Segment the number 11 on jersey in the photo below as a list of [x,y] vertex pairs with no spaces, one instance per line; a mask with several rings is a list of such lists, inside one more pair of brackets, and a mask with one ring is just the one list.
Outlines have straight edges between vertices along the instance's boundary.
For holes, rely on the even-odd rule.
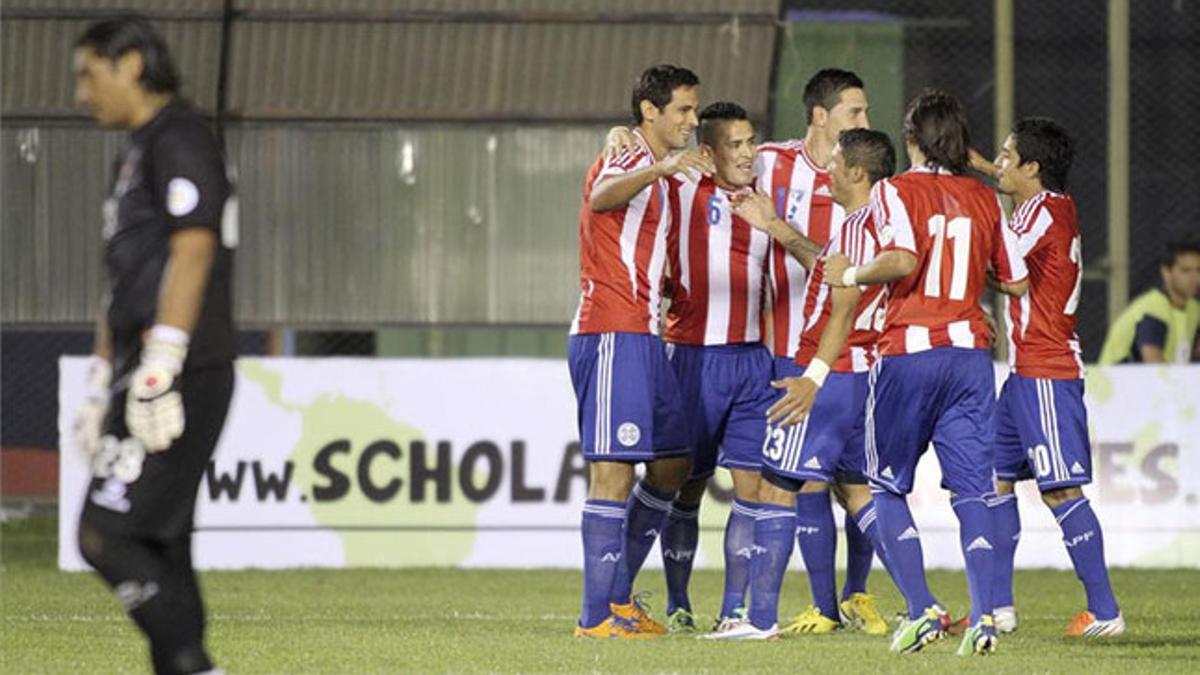
[[938,214],[928,220],[928,233],[933,239],[933,249],[931,253],[925,279],[924,293],[927,297],[938,298],[942,296],[942,263],[946,239],[950,239],[952,244],[951,255],[951,281],[948,297],[952,300],[964,300],[966,295],[968,266],[970,261],[971,221],[966,217],[956,217],[947,222],[944,215]]

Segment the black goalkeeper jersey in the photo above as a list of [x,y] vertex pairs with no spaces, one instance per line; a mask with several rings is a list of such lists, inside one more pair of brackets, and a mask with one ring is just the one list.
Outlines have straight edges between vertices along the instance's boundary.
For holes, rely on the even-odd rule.
[[228,364],[234,357],[234,339],[231,312],[233,250],[237,236],[237,215],[219,146],[207,123],[183,101],[171,101],[146,125],[131,132],[127,147],[116,162],[112,195],[104,204],[105,257],[109,283],[107,315],[113,341],[113,370],[116,387],[124,387],[127,376],[139,363],[144,335],[155,323],[163,273],[169,255],[168,242],[170,235],[181,228],[208,227],[218,236],[218,245],[199,317],[191,337],[184,371]]

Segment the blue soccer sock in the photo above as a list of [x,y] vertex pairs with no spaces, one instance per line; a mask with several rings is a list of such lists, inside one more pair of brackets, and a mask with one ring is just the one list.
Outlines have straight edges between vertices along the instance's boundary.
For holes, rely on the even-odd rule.
[[881,537],[881,531],[878,523],[877,512],[874,499],[853,516],[857,527],[870,541],[875,554],[878,558],[890,577],[894,577],[888,552]]
[[782,583],[792,550],[796,521],[795,510],[789,507],[766,504],[758,504],[759,515],[754,524],[754,543],[758,553],[752,558],[750,568],[751,589],[750,596],[749,619],[757,629],[767,630],[778,622],[778,606]]
[[659,537],[673,498],[672,494],[658,491],[643,480],[634,486],[627,503],[624,536],[624,565],[614,582],[611,599],[615,604],[628,604],[632,595],[632,586],[649,552]]
[[983,497],[951,498],[951,505],[960,522],[960,544],[963,551],[971,603],[969,619],[971,625],[978,623],[983,615],[990,615],[993,610],[992,588],[995,582],[994,571],[996,531],[992,520],[992,512]]
[[919,534],[904,496],[886,492],[874,492],[873,496],[880,536],[887,554],[889,570],[895,583],[907,602],[909,619],[917,619],[929,605],[938,604],[928,587],[924,571],[923,554]]
[[732,503],[724,535],[724,554],[725,570],[721,617],[733,616],[736,610],[745,606],[745,597],[750,577],[750,565],[754,552],[755,523],[759,504],[735,498]]
[[660,542],[668,594],[667,616],[671,615],[677,608],[692,611],[688,594],[688,586],[694,563],[694,557],[698,542],[698,517],[699,505],[683,505],[676,501],[668,512],[666,524],[663,529]]
[[[860,529],[854,516],[847,511],[844,518],[844,530],[846,534],[847,548],[847,565],[845,581],[840,599],[845,600],[855,593],[867,593],[867,582],[874,556],[874,546],[870,537]],[[860,513],[870,511],[873,526],[874,517],[873,504],[862,509]]]
[[797,540],[809,579],[814,604],[822,615],[835,621],[840,620],[837,605],[835,566],[836,533],[830,496],[826,491],[814,493],[801,493],[797,495],[796,505],[797,521]]
[[997,495],[988,503],[992,510],[993,520],[996,530],[995,540],[994,569],[992,591],[992,600],[994,607],[1010,607],[1014,605],[1013,594],[1014,563],[1015,553],[1020,536],[1021,526],[1016,494]]
[[609,605],[613,583],[618,571],[622,566],[623,531],[626,507],[622,502],[589,499],[585,503],[582,515],[581,529],[584,553],[582,613],[579,624],[584,627],[592,627],[604,621],[611,613]]
[[1086,497],[1080,497],[1053,507],[1052,511],[1063,533],[1063,539],[1078,577],[1083,584],[1086,592],[1089,611],[1099,620],[1111,620],[1119,614],[1119,608],[1112,591],[1105,560],[1101,527]]

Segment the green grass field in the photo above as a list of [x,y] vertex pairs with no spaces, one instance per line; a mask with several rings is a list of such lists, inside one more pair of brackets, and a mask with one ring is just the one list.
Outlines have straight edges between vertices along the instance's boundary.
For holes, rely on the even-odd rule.
[[[1019,571],[1016,582],[1022,624],[1017,634],[1003,638],[996,656],[986,659],[960,659],[953,654],[958,643],[942,642],[915,656],[889,654],[886,640],[855,633],[790,638],[775,643],[708,643],[682,637],[640,642],[588,642],[568,637],[578,608],[579,573],[571,571],[473,571],[417,569],[206,573],[201,576],[209,612],[209,650],[230,673],[505,672],[827,672],[957,672],[982,669],[1001,672],[1200,672],[1200,571],[1114,571],[1113,578],[1130,630],[1123,639],[1102,645],[1065,642],[1060,636],[1071,614],[1082,608],[1082,594],[1071,572]],[[0,531],[2,625],[0,629],[0,673],[75,673],[144,672],[149,669],[143,641],[95,576],[57,572],[54,567],[55,523],[47,518],[6,523]],[[933,572],[930,585],[956,613],[967,605],[962,573]],[[719,572],[697,572],[692,593],[700,612],[715,612],[722,581]],[[806,606],[807,584],[803,575],[793,574],[786,580],[783,612],[786,617]],[[888,615],[900,611],[900,599],[885,576],[876,572],[870,582]],[[639,588],[662,589],[662,575],[650,572],[639,581]]]

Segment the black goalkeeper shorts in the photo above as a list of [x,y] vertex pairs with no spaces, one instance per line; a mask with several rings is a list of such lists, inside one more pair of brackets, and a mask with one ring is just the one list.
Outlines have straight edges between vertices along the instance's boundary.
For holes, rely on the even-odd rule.
[[146,454],[139,442],[131,438],[125,423],[126,388],[113,394],[104,428],[104,439],[92,465],[93,477],[88,487],[81,522],[102,531],[165,541],[190,533],[193,527],[195,505],[200,482],[216,447],[229,409],[234,383],[234,370],[232,364],[183,373],[181,383],[185,420],[184,432],[167,450]]

